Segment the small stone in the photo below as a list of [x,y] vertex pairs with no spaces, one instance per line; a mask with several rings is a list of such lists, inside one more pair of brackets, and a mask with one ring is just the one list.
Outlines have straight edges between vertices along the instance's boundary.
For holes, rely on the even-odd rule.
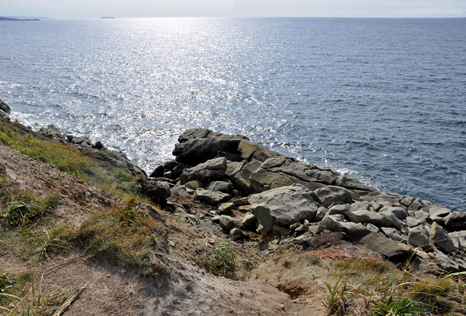
[[169,244],[169,246],[174,248],[176,245],[173,241],[169,241],[168,246]]
[[221,214],[225,214],[230,212],[235,206],[235,204],[233,203],[222,203],[219,207],[219,209],[218,209]]

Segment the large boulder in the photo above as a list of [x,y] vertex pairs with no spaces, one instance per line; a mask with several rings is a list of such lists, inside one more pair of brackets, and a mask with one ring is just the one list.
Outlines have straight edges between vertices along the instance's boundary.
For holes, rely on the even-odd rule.
[[444,217],[444,226],[447,230],[452,231],[459,231],[466,230],[466,212],[451,212],[448,216]]
[[347,189],[335,186],[327,186],[327,187],[315,190],[314,192],[317,196],[324,207],[328,208],[332,204],[336,202],[350,203],[353,200],[351,192]]
[[335,184],[338,186],[344,187],[350,189],[354,189],[366,191],[375,191],[375,189],[365,185],[355,178],[351,176],[344,174],[340,175],[335,178]]
[[163,205],[165,204],[167,198],[171,196],[171,192],[169,183],[161,181],[157,181],[150,179],[148,180],[141,181],[140,186],[140,193],[145,196],[149,198],[154,202]]
[[240,140],[235,138],[229,139],[223,139],[219,137],[210,137],[206,138],[194,138],[181,143],[176,144],[173,154],[178,162],[194,165],[205,162],[218,156],[218,152],[224,151],[229,152],[236,152]]
[[388,258],[395,260],[405,257],[405,253],[403,249],[394,241],[386,237],[380,233],[372,233],[365,236],[358,240],[359,244],[364,245],[364,246],[381,254]]
[[255,144],[246,139],[241,139],[237,147],[237,150],[240,156],[244,159],[250,160],[255,159],[263,162],[272,157],[282,156],[281,154],[263,146]]
[[294,181],[287,177],[283,175],[276,173],[270,173],[264,169],[260,168],[252,173],[249,178],[251,188],[252,188],[253,192],[261,192],[280,187],[289,186],[293,185]]
[[237,228],[244,229],[244,227],[242,223],[237,219],[226,215],[221,215],[219,221],[220,226],[224,229],[228,231],[229,231],[234,228]]
[[433,246],[431,241],[429,238],[429,234],[427,230],[424,225],[422,225],[409,229],[408,242],[408,244],[413,246],[415,247],[419,247],[427,251],[433,249]]
[[311,192],[306,188],[300,185],[293,185],[274,189],[253,195],[249,199],[251,206],[251,210],[263,227],[264,232],[270,232],[274,225],[286,227],[294,223],[306,220],[313,221],[318,208],[311,196]]
[[221,158],[216,158],[209,160],[194,167],[185,169],[181,176],[180,183],[183,184],[189,181],[198,180],[203,182],[208,183],[213,180],[223,179],[227,164],[226,158]]
[[251,174],[255,172],[260,167],[261,163],[261,162],[257,160],[253,160],[248,163],[244,165],[243,166],[241,170],[235,173],[233,177],[229,177],[244,193],[248,195],[253,192],[251,185],[250,178]]
[[439,249],[444,252],[448,253],[457,250],[451,238],[446,230],[441,226],[434,222],[432,226],[430,231],[429,236],[434,245]]

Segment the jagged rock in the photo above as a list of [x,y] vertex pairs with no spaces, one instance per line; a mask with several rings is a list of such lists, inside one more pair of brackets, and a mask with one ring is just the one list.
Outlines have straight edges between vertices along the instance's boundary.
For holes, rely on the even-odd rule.
[[392,221],[392,225],[389,225],[395,227],[399,230],[403,229],[402,228],[402,227],[406,227],[407,225],[399,219],[398,218],[392,211],[381,211],[380,214],[389,219]]
[[406,240],[398,233],[397,229],[393,228],[385,227],[381,227],[382,232],[389,238],[395,241],[401,241]]
[[[67,139],[61,132],[58,128],[51,124],[45,128],[41,128],[39,131],[40,134],[44,135],[44,136],[53,140],[60,143],[68,143]],[[91,146],[92,148],[92,142],[91,144],[90,148]]]
[[224,214],[230,212],[235,206],[235,204],[233,203],[222,203],[219,207],[218,211],[222,214]]
[[248,197],[235,197],[237,198],[233,198],[230,202],[234,203],[236,207],[245,206],[250,205]]
[[374,233],[375,233],[379,232],[379,228],[376,226],[370,223],[369,222],[366,226],[367,229]]
[[428,217],[429,219],[429,213],[425,212],[421,209],[422,210],[416,211],[414,213],[414,217],[419,220],[425,222]]
[[278,156],[282,156],[280,153],[273,151],[268,148],[250,142],[249,140],[243,139],[238,143],[237,149],[239,153],[242,158],[250,160],[255,159],[262,162],[266,161],[269,158]]
[[411,210],[416,211],[420,210],[423,206],[422,202],[418,199],[415,199],[408,208],[408,210]]
[[356,211],[351,211],[346,214],[349,219],[353,222],[358,223],[371,223],[379,227],[387,227],[394,226],[394,224],[392,220],[380,214],[364,210],[360,210]]
[[163,164],[164,170],[164,177],[167,177],[172,179],[176,179],[180,177],[184,170],[185,169],[190,168],[193,166],[187,164],[181,163],[173,160],[167,162]]
[[307,232],[309,229],[309,224],[305,224],[301,225],[295,229],[296,232],[301,233]]
[[408,244],[413,246],[415,247],[419,247],[425,250],[426,251],[432,250],[433,246],[429,238],[429,234],[424,225],[421,225],[416,227],[412,228],[409,229],[408,241]]
[[246,164],[240,171],[235,174],[231,180],[244,192],[249,195],[252,191],[251,184],[249,179],[250,175],[254,172],[260,167],[261,163],[257,160],[252,160],[252,161]]
[[327,209],[325,207],[321,206],[320,206],[317,211],[316,215],[314,219],[314,221],[318,222],[322,220],[325,216],[327,212]]
[[455,247],[459,249],[460,250],[462,250],[466,248],[466,231],[459,231],[455,232],[452,232],[449,234],[452,239],[452,240],[455,244],[455,240],[456,242]]
[[404,209],[405,208],[393,206],[395,207],[384,207],[379,211],[382,213],[387,214],[389,214],[384,212],[389,212],[394,215],[397,219],[403,220],[407,218],[408,216],[408,215],[407,211]]
[[219,219],[219,223],[222,228],[228,231],[229,231],[234,228],[243,228],[242,223],[237,219],[229,216],[223,215],[221,215]]
[[326,215],[322,221],[321,220],[321,225],[325,226],[328,230],[337,232],[341,231],[341,225],[342,219],[337,215]]
[[92,143],[87,137],[77,137],[68,135],[67,138],[69,142],[82,147],[89,148],[93,148],[94,145]]
[[351,211],[362,210],[370,211],[371,205],[371,203],[367,201],[357,201],[349,206]]
[[257,220],[253,213],[248,212],[243,218],[242,221],[241,221],[243,225],[247,230],[254,231],[257,227]]
[[225,171],[225,176],[230,178],[231,177],[232,177],[237,173],[242,170],[242,169],[247,163],[246,161],[236,162],[228,161],[227,159],[227,167]]
[[430,230],[429,237],[434,245],[439,249],[444,252],[448,253],[457,250],[451,238],[446,230],[435,222],[434,222]]
[[197,188],[195,192],[195,198],[196,198],[207,203],[211,205],[217,205],[220,203],[225,202],[231,199],[231,197],[229,194],[217,191],[211,191],[200,188]]
[[219,151],[226,152],[236,152],[240,141],[240,136],[229,138],[231,139],[223,139],[218,136],[217,137],[199,138],[193,138],[181,143],[176,144],[175,148],[172,152],[178,162],[195,165],[205,162],[211,159],[216,158]]
[[271,231],[274,225],[287,227],[292,223],[304,221],[306,219],[312,222],[317,211],[317,205],[310,195],[310,191],[306,188],[300,185],[295,185],[274,189],[253,195],[249,199],[250,204],[252,205],[251,210],[263,227],[265,232]]
[[351,192],[347,189],[335,186],[327,186],[327,187],[315,190],[314,192],[317,196],[322,205],[327,208],[331,205],[336,202],[350,203],[353,200]]
[[407,222],[407,226],[411,228],[411,227],[415,227],[420,225],[424,223],[424,220],[417,219],[413,217],[409,216],[406,220]]
[[444,217],[444,220],[445,228],[450,231],[457,231],[466,230],[466,212],[451,212],[448,216]]
[[344,174],[340,175],[335,178],[335,184],[338,186],[344,187],[348,189],[354,189],[368,191],[374,191],[376,190],[372,188],[366,185],[365,185],[355,178],[351,176]]
[[224,175],[226,168],[226,158],[214,158],[191,168],[184,169],[180,180],[181,184],[194,180],[199,180],[207,183],[213,180],[222,179]]
[[171,196],[171,191],[169,183],[151,180],[145,180],[140,183],[140,193],[145,196],[149,197],[153,201],[157,203],[165,204],[166,200],[165,199]]
[[5,102],[0,99],[0,111],[3,111],[6,115],[11,114],[11,110],[10,106],[8,106]]
[[157,166],[154,170],[149,176],[150,177],[163,177],[165,169],[164,168],[162,165],[158,165],[160,166]]
[[394,241],[386,237],[380,233],[372,233],[365,236],[358,240],[358,243],[387,257],[391,259],[403,258],[406,256],[404,250]]
[[243,212],[249,212],[251,209],[251,205],[243,205],[238,207],[238,211],[245,213]]
[[231,183],[230,182],[222,181],[212,181],[209,185],[209,190],[216,191],[218,191],[230,194],[233,192],[233,187]]
[[195,138],[203,138],[214,137],[222,135],[222,134],[206,129],[200,128],[192,128],[194,129],[189,129],[184,132],[178,137],[178,141],[179,143],[183,143]]
[[184,186],[190,189],[195,190],[199,188],[204,188],[204,186],[205,186],[203,182],[199,180],[191,180],[193,181],[189,181],[185,183],[184,182]]
[[407,207],[409,207],[414,201],[415,200],[414,197],[406,196],[399,202],[403,205]]

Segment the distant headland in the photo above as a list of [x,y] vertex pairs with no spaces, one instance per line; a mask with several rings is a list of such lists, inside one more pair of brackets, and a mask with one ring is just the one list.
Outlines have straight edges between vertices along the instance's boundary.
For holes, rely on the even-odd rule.
[[0,21],[40,21],[40,19],[34,18],[16,18],[4,17],[0,17]]

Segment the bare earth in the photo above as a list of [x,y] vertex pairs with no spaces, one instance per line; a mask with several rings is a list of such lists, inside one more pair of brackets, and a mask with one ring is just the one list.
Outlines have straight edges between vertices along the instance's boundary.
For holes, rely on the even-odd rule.
[[[224,239],[223,235],[201,230],[188,223],[180,223],[151,206],[139,204],[136,208],[141,213],[162,219],[170,233],[169,240],[176,244],[168,252],[155,254],[166,272],[147,276],[147,271],[131,269],[126,270],[114,265],[90,260],[79,253],[70,254],[66,257],[55,256],[43,263],[37,264],[34,258],[24,261],[9,253],[0,257],[0,266],[3,271],[17,273],[35,269],[35,276],[43,275],[42,288],[46,291],[68,291],[84,285],[88,287],[62,315],[316,315],[326,315],[319,298],[324,288],[324,281],[335,281],[325,266],[326,258],[320,266],[305,261],[297,257],[281,258],[257,255],[262,263],[251,267],[244,264],[246,259],[257,252],[246,247],[240,250],[239,257],[240,262],[236,280],[215,276],[194,265],[198,253],[194,245],[203,245],[210,241]],[[32,190],[38,193],[59,193],[61,198],[56,212],[58,223],[79,225],[92,212],[108,209],[110,205],[125,205],[123,201],[49,165],[34,160],[0,144],[0,175],[16,182],[25,190]]]

